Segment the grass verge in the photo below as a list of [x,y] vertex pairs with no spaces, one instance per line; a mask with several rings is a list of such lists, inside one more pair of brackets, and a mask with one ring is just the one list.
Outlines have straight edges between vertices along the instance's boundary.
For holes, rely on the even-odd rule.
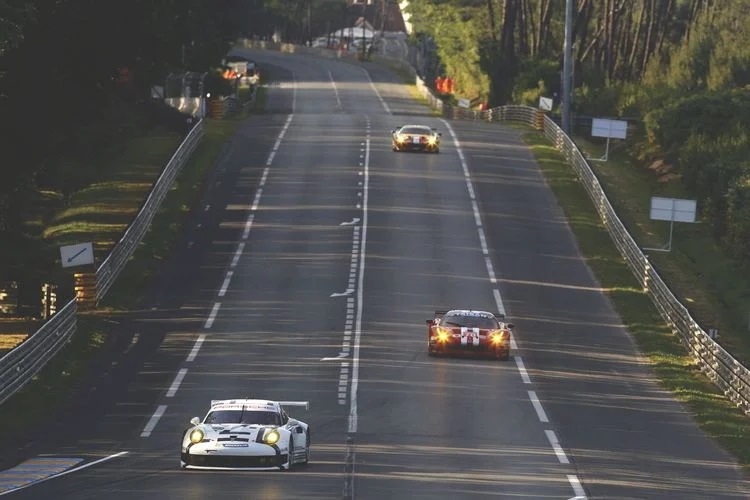
[[[178,176],[142,242],[106,298],[107,306],[96,311],[79,313],[78,326],[69,343],[43,369],[31,382],[3,404],[3,426],[0,426],[0,440],[27,432],[42,424],[45,419],[65,402],[76,384],[87,371],[93,358],[105,343],[111,324],[107,319],[113,311],[126,310],[134,306],[153,275],[171,250],[185,216],[199,196],[204,177],[215,161],[224,144],[239,126],[244,116],[218,120],[206,120],[204,138]],[[165,148],[163,136],[141,138],[128,145],[126,153],[121,158],[122,169],[117,169],[118,174],[74,196],[71,206],[60,212],[55,218],[55,224],[48,229],[48,236],[62,240],[85,237],[84,241],[111,242],[116,240],[140,207],[153,182],[179,143],[175,141],[172,148]],[[262,105],[263,100],[258,100],[256,106]]]
[[649,359],[662,386],[673,393],[693,415],[698,425],[738,459],[746,470],[750,469],[750,419],[725,398],[721,392],[701,373],[677,338],[664,323],[648,297],[642,290],[623,260],[598,217],[588,195],[575,174],[562,157],[540,133],[526,130],[523,135],[525,141],[532,149],[548,183],[566,214],[584,256],[644,355]]

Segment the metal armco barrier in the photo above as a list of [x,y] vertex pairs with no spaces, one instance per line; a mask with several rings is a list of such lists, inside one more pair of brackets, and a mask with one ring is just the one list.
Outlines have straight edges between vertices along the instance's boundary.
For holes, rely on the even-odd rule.
[[76,328],[76,311],[77,305],[75,300],[71,300],[36,332],[0,359],[0,405],[32,379],[44,366],[64,345],[70,338]]
[[21,344],[0,358],[0,405],[33,378],[70,338],[76,330],[78,301],[82,307],[94,307],[106,294],[135,251],[149,227],[162,202],[172,185],[175,178],[203,137],[203,121],[199,120],[191,130],[168,162],[146,199],[141,209],[95,274],[83,273],[76,277],[76,298],[69,302],[37,331],[31,335]]

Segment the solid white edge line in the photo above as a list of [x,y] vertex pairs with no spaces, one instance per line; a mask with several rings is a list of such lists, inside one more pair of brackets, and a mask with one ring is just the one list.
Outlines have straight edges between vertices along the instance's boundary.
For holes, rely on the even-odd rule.
[[166,397],[173,397],[178,390],[184,378],[187,373],[187,368],[181,368],[178,372],[172,384],[167,392]]
[[339,94],[336,83],[332,74],[330,70],[328,72],[329,76],[335,95],[339,108],[343,108],[342,102],[341,102]]
[[574,491],[575,498],[582,500],[587,498],[586,497],[585,491],[580,481],[576,475],[567,475],[570,484]]
[[565,453],[560,444],[554,431],[550,430],[545,430],[545,433],[558,459],[561,464],[568,464],[570,463]]
[[110,460],[116,458],[123,456],[129,453],[128,451],[123,451],[85,464],[53,475],[51,476],[35,480],[27,484],[6,491],[0,492],[0,497],[38,484],[46,481],[64,476]]
[[506,315],[505,307],[498,289],[494,289],[493,292],[496,303],[497,309],[500,314],[504,316]]
[[364,177],[362,211],[362,225],[360,242],[359,273],[357,288],[356,320],[355,324],[352,361],[352,369],[350,391],[350,408],[348,424],[348,433],[356,433],[358,424],[357,403],[358,378],[359,370],[359,354],[362,330],[363,290],[363,283],[365,272],[365,251],[367,238],[368,218],[369,180],[369,170],[370,138],[366,139],[366,146],[364,166]]
[[186,360],[188,362],[194,361],[202,345],[206,338],[206,334],[200,334]]
[[163,415],[167,409],[167,405],[159,405],[152,416],[150,418],[141,434],[141,437],[149,437],[156,426],[159,420]]
[[531,381],[526,368],[524,364],[521,356],[514,356],[515,361],[519,372],[524,383],[525,384],[530,384]]
[[208,329],[211,328],[214,322],[218,312],[221,305],[221,303],[220,302],[216,302],[213,307],[211,312],[204,325],[204,329]]
[[535,392],[536,391],[528,391],[529,399],[530,399],[539,419],[543,423],[548,423],[549,421],[546,412],[545,412],[539,399]]
[[373,90],[377,96],[383,106],[385,110],[388,114],[392,114],[392,113],[386,102],[384,100],[379,92],[376,87],[367,70],[363,68],[362,69],[362,70],[365,74],[366,75]]
[[227,272],[218,295],[222,297],[226,294],[233,275],[233,271],[229,270]]

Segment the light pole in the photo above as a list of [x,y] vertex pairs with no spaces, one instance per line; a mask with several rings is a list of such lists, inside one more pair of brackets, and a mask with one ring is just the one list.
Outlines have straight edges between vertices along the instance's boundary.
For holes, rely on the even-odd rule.
[[571,131],[571,110],[572,90],[571,86],[572,80],[572,33],[573,11],[573,0],[566,0],[565,34],[562,83],[562,128],[565,133],[570,135]]

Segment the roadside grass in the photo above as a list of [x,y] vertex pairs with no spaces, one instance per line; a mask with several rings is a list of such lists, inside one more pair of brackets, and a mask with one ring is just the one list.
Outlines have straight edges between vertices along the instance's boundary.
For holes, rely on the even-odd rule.
[[[110,315],[135,307],[149,281],[171,250],[185,216],[199,196],[203,178],[214,163],[224,144],[239,126],[244,115],[217,120],[206,119],[204,138],[178,176],[142,242],[106,297],[106,304],[93,311],[79,311],[77,328],[70,341],[41,371],[33,380],[3,404],[3,424],[0,428],[0,440],[31,431],[66,401],[74,387],[86,373],[93,359],[105,344],[111,324]],[[92,186],[73,196],[71,206],[59,212],[45,234],[57,242],[96,241],[101,259],[120,236],[140,207],[155,180],[179,143],[158,135],[141,138],[129,144],[116,163],[122,167],[109,179]]]
[[[750,367],[750,281],[745,273],[734,264],[714,241],[709,226],[700,222],[700,205],[697,224],[679,223],[674,224],[671,252],[648,251],[651,262],[678,299],[685,305],[696,320],[704,329],[718,328],[720,336],[719,341],[725,349],[744,364]],[[649,217],[650,197],[655,196],[692,199],[673,172],[645,168],[634,163],[625,151],[618,151],[605,162],[591,162],[592,167],[601,181],[613,206],[635,239],[647,248],[657,248],[665,246],[669,240],[669,222],[651,221]],[[601,145],[575,138],[580,148],[593,157],[601,156]]]
[[[648,358],[662,386],[673,393],[693,415],[698,425],[738,459],[747,471],[750,467],[750,419],[725,398],[715,385],[701,373],[678,339],[664,323],[648,297],[642,290],[617,250],[599,219],[586,191],[564,159],[540,133],[524,129],[523,138],[532,149],[548,183],[566,214],[582,253],[644,355]],[[639,223],[642,217],[648,218],[647,210],[638,217],[630,213],[631,223]],[[624,175],[617,181],[629,186],[633,180]],[[616,176],[621,170],[609,165],[611,176]],[[696,292],[692,295],[698,297],[707,292]],[[615,192],[615,186],[610,183],[610,191]],[[621,205],[615,208],[620,214]]]

